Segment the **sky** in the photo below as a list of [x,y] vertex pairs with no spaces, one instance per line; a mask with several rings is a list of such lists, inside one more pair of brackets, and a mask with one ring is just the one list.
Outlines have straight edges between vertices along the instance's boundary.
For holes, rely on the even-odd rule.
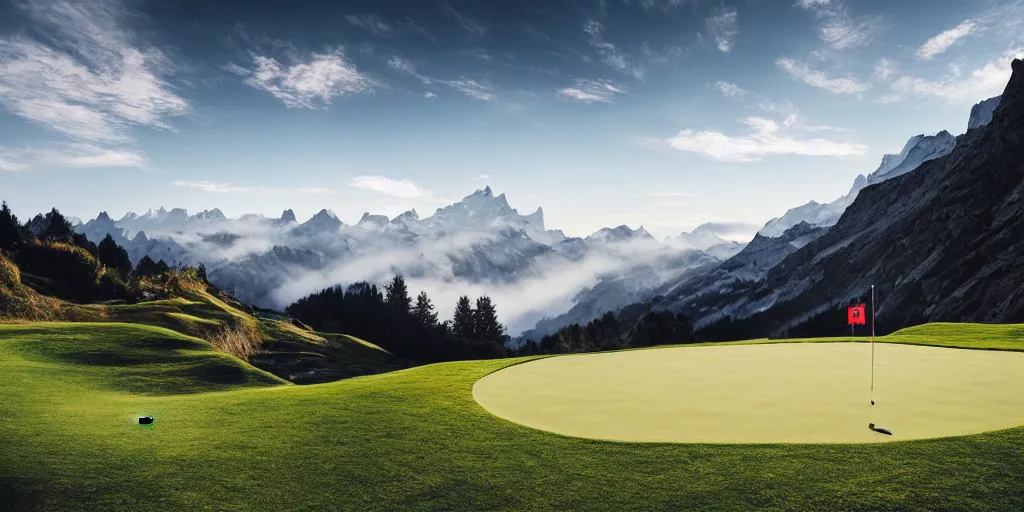
[[230,217],[254,212],[275,217],[288,207],[302,220],[327,207],[351,225],[365,212],[394,216],[413,207],[424,217],[488,184],[524,214],[543,206],[547,226],[577,237],[621,223],[664,237],[713,221],[727,238],[746,239],[768,220],[810,200],[826,202],[845,194],[856,176],[874,171],[884,153],[897,153],[912,135],[965,131],[971,105],[1003,91],[1013,56],[1024,56],[1024,1],[742,0],[523,0],[293,1],[264,5],[246,1],[96,0],[88,2],[32,0],[0,3],[0,194],[23,219],[52,207],[82,219],[157,208],[220,209]]

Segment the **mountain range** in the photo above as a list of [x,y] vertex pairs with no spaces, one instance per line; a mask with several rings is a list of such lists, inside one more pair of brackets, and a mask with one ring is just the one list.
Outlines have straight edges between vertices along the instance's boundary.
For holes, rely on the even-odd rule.
[[351,226],[326,208],[300,224],[290,209],[277,218],[248,215],[232,220],[216,208],[191,215],[182,208],[150,210],[142,214],[128,213],[116,221],[105,212],[75,228],[96,243],[108,234],[127,249],[133,262],[146,255],[172,264],[205,265],[212,283],[257,306],[279,309],[309,293],[331,285],[359,281],[384,282],[398,272],[436,299],[443,313],[462,293],[490,293],[504,309],[502,317],[512,331],[525,329],[544,316],[568,310],[580,295],[606,290],[604,298],[590,300],[599,308],[612,309],[639,299],[641,290],[648,290],[685,271],[726,259],[744,246],[724,239],[705,226],[666,242],[657,240],[645,230],[626,227],[602,228],[586,238],[566,237],[562,231],[547,229],[542,208],[525,215],[510,206],[504,194],[496,195],[488,186],[422,219],[414,209],[392,218],[367,212]]
[[[423,219],[414,209],[392,218],[367,212],[351,226],[326,208],[300,224],[292,210],[285,210],[278,219],[249,214],[233,220],[216,208],[192,214],[181,208],[150,210],[142,214],[130,212],[115,221],[104,211],[94,219],[76,225],[76,230],[96,242],[109,234],[128,251],[134,263],[146,255],[173,264],[206,265],[212,283],[257,306],[278,309],[307,294],[330,285],[359,281],[384,282],[397,272],[406,276],[412,286],[424,289],[437,301],[443,313],[459,294],[490,293],[503,308],[502,317],[512,333],[537,338],[572,323],[582,323],[635,302],[656,301],[659,308],[687,312],[698,328],[725,317],[743,318],[762,313],[781,300],[791,300],[806,278],[780,284],[770,294],[762,288],[766,279],[780,280],[779,267],[835,236],[829,235],[867,190],[892,182],[932,162],[942,161],[974,138],[942,132],[911,137],[899,154],[885,155],[877,170],[857,177],[847,194],[829,203],[808,202],[767,223],[748,244],[725,240],[711,223],[659,242],[645,230],[622,226],[600,229],[586,238],[568,237],[561,231],[546,228],[542,208],[525,215],[510,206],[506,197],[485,187]],[[969,133],[981,131],[1001,109],[1001,96],[983,101],[970,110]]]

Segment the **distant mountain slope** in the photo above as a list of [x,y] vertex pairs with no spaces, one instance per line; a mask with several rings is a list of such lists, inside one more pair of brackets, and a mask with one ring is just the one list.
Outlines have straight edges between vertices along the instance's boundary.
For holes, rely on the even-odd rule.
[[1011,78],[989,124],[959,137],[955,149],[947,156],[924,163],[916,171],[865,188],[832,228],[773,267],[758,285],[737,291],[731,299],[744,305],[733,312],[735,319],[753,316],[764,335],[778,335],[816,313],[852,298],[864,297],[871,284],[876,285],[878,325],[884,332],[919,323],[936,321],[977,322],[1024,322],[1024,113],[1024,61],[1013,60]]

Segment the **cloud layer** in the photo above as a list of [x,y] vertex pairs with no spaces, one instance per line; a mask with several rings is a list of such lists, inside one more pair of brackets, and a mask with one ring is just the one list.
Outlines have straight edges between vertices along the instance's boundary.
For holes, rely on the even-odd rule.
[[165,79],[174,67],[158,49],[133,45],[133,34],[124,28],[126,18],[134,14],[113,0],[98,0],[88,2],[55,1],[20,4],[21,11],[33,25],[48,35],[47,39],[34,39],[19,34],[0,38],[0,103],[13,114],[44,126],[70,140],[65,153],[53,148],[27,151],[37,155],[36,163],[49,162],[53,165],[87,167],[110,165],[140,166],[144,158],[127,150],[99,147],[130,142],[132,128],[143,127],[169,130],[168,118],[188,113],[189,105]]
[[764,156],[788,154],[792,155],[845,157],[861,155],[868,151],[868,147],[861,144],[833,141],[820,138],[803,138],[786,132],[794,131],[792,127],[796,116],[791,116],[782,126],[769,119],[751,116],[741,122],[753,131],[749,135],[731,136],[720,132],[684,130],[674,137],[666,141],[669,147],[682,151],[697,153],[706,157],[725,162],[751,162],[761,160]]
[[358,71],[354,65],[346,60],[343,52],[339,49],[326,53],[312,53],[308,59],[297,61],[289,65],[283,64],[274,58],[254,53],[252,57],[255,68],[245,80],[246,84],[269,93],[291,108],[305,108],[310,109],[327,107],[333,98],[373,91],[374,85],[372,80]]

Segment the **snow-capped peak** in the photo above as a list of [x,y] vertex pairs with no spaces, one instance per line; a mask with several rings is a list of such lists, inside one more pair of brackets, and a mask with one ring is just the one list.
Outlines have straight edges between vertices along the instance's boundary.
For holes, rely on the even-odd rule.
[[1001,102],[1001,96],[997,96],[983,101],[973,106],[971,110],[968,125],[968,130],[978,128],[986,125],[992,120],[992,116],[995,110]]
[[374,230],[381,230],[386,229],[390,222],[386,216],[382,215],[372,215],[366,211],[356,225],[357,227]]

